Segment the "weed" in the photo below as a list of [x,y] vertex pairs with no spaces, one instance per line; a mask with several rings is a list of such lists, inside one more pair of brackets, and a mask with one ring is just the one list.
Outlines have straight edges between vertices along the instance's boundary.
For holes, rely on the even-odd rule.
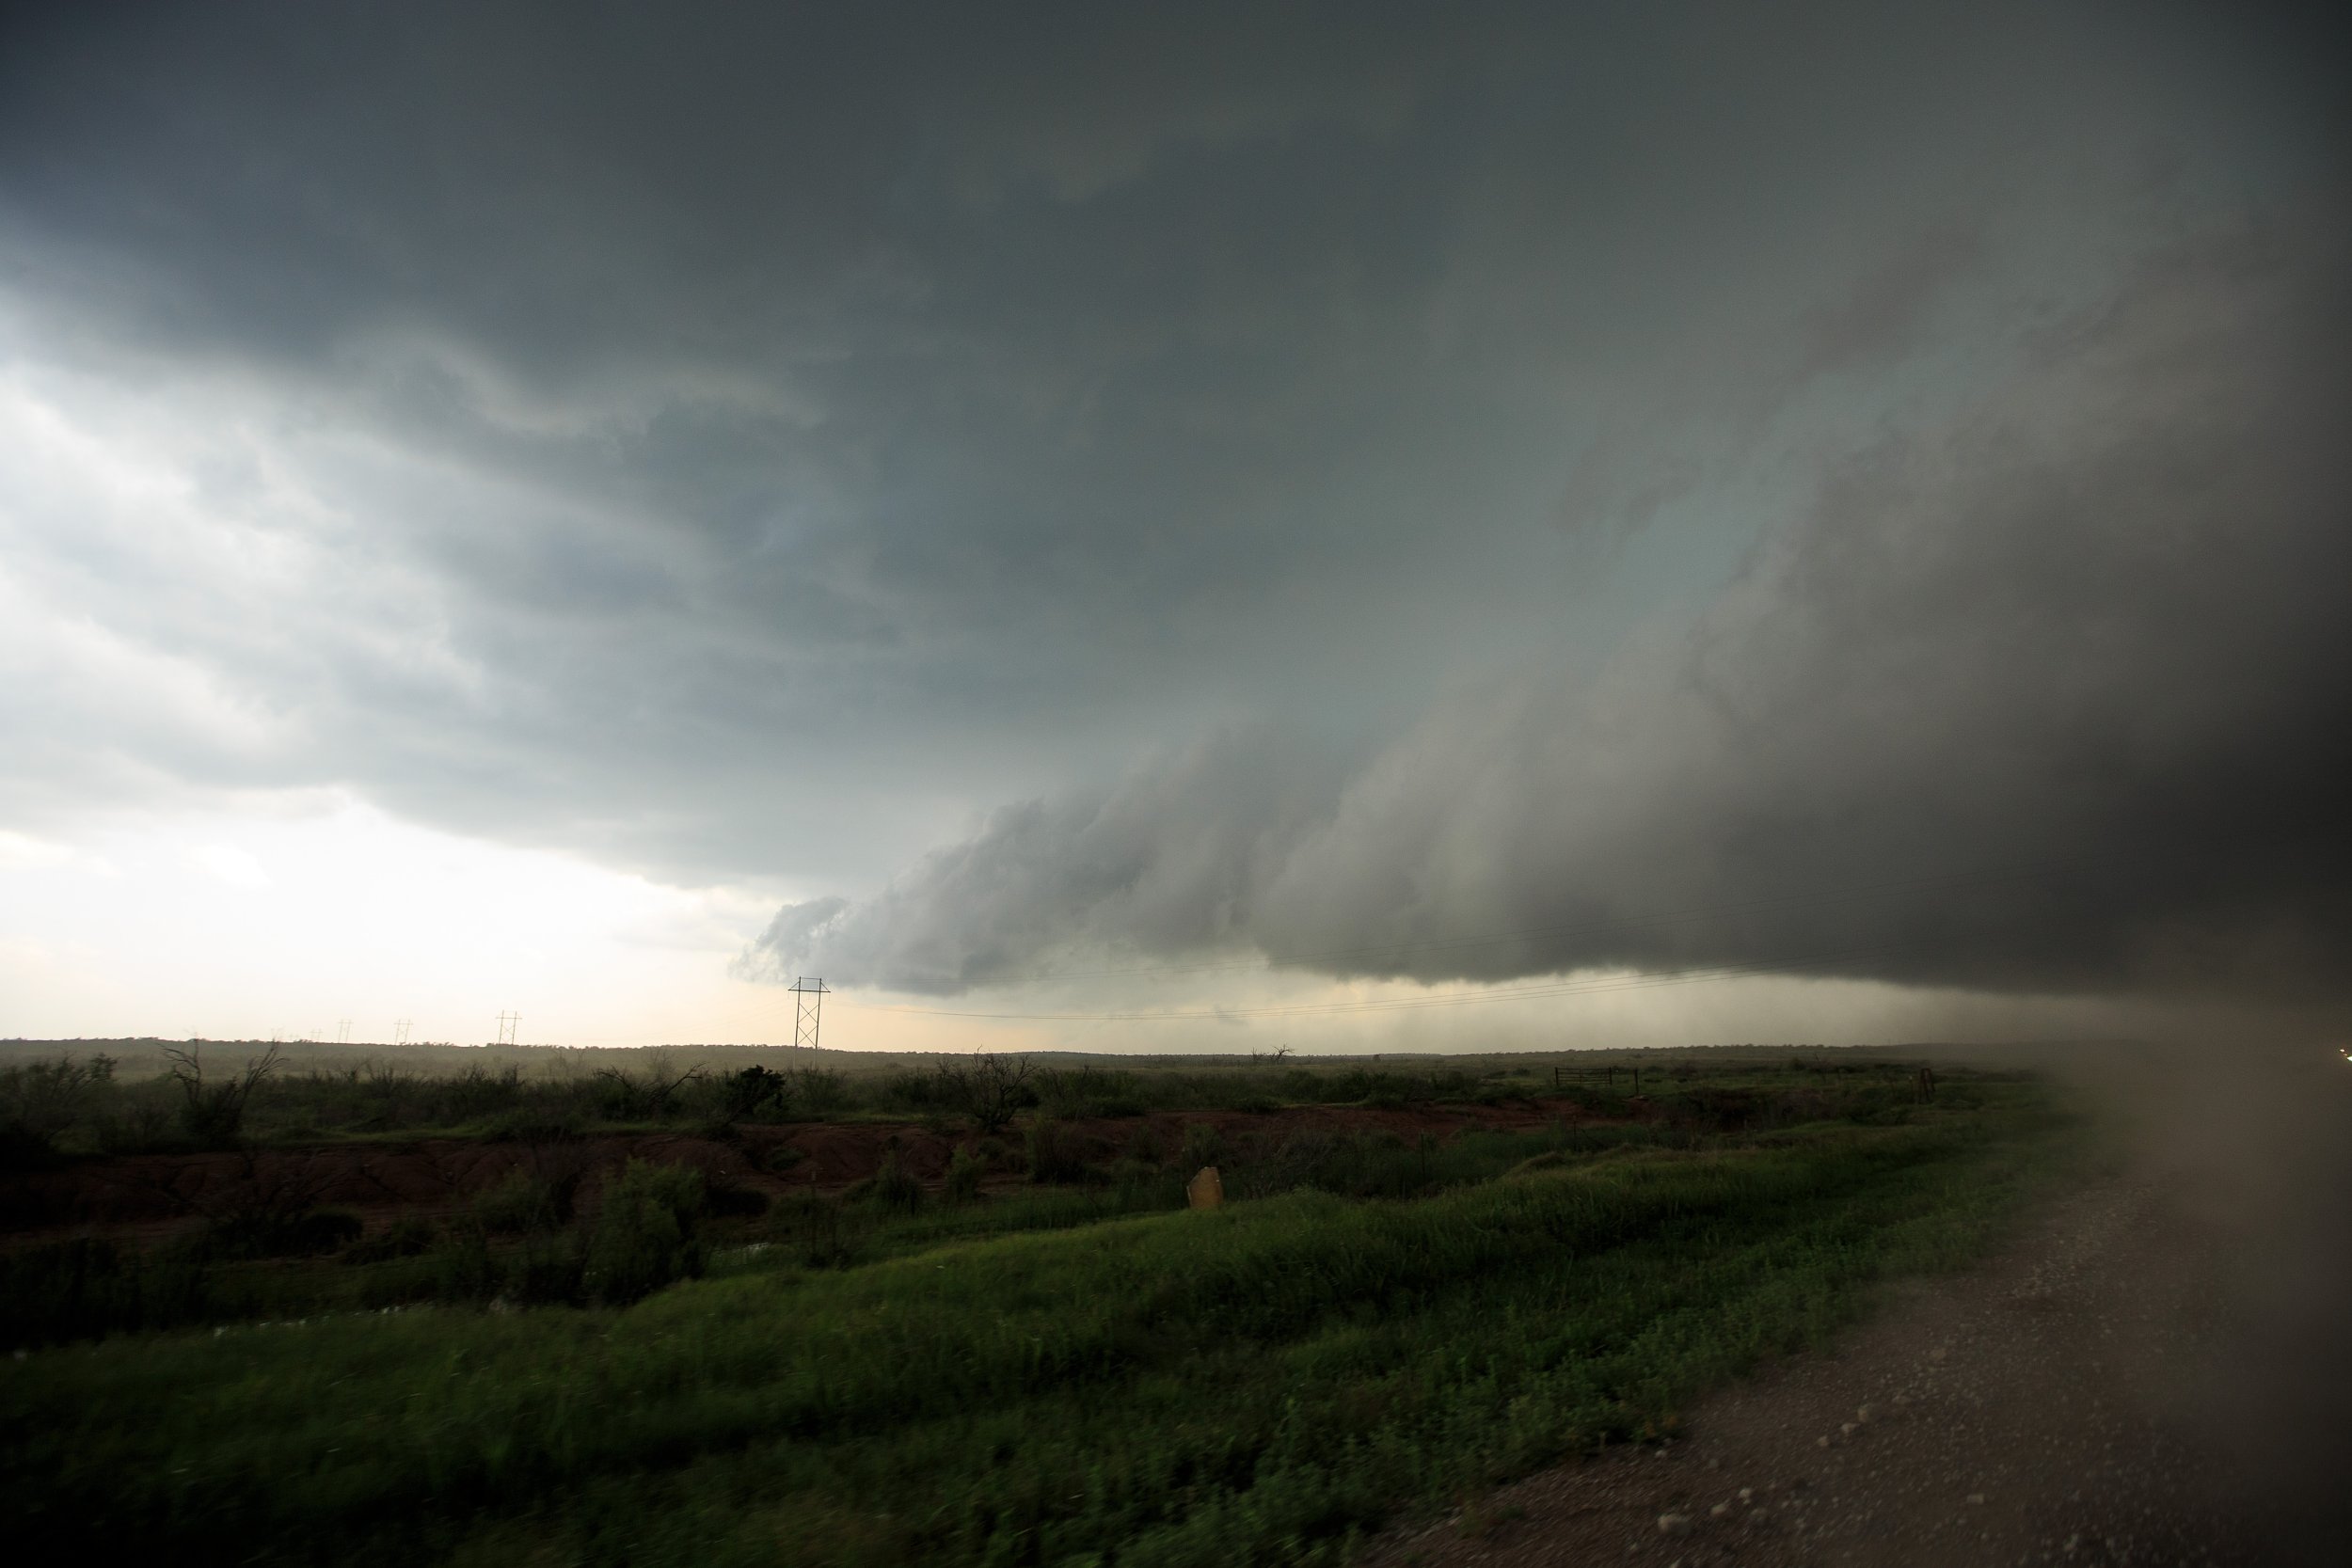
[[691,1168],[632,1160],[606,1185],[585,1252],[585,1286],[596,1299],[610,1304],[630,1303],[674,1281],[701,1274],[707,1256],[696,1231],[705,1205],[700,1174]]
[[943,1196],[950,1205],[962,1205],[974,1202],[979,1197],[984,1163],[970,1150],[959,1146],[952,1153],[946,1175]]
[[570,1221],[577,1178],[560,1182],[516,1168],[475,1196],[470,1207],[477,1222],[490,1234],[510,1235],[558,1228]]
[[1025,1136],[1029,1180],[1036,1183],[1074,1183],[1086,1181],[1090,1175],[1076,1133],[1065,1123],[1041,1115],[1028,1124]]
[[789,1196],[771,1210],[771,1215],[781,1236],[803,1265],[812,1269],[846,1268],[866,1257],[871,1239],[871,1227],[862,1217],[847,1212],[839,1202],[813,1193]]
[[1196,1171],[1202,1166],[1218,1164],[1225,1154],[1225,1141],[1219,1130],[1213,1124],[1205,1122],[1193,1122],[1186,1125],[1184,1137],[1182,1164],[1186,1172]]
[[876,1175],[866,1183],[864,1196],[886,1212],[907,1214],[918,1212],[925,1204],[927,1195],[920,1181],[901,1164],[897,1150],[887,1151]]
[[420,1216],[407,1214],[373,1236],[363,1236],[343,1250],[341,1260],[351,1265],[364,1265],[398,1259],[413,1258],[430,1250],[437,1241],[437,1232],[432,1224]]

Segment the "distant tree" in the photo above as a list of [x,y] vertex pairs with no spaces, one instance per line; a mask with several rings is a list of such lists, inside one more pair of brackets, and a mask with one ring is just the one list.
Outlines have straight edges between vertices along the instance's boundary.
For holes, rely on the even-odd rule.
[[728,1120],[737,1120],[752,1116],[769,1104],[788,1105],[794,1086],[789,1077],[755,1064],[722,1079],[723,1105]]
[[180,1085],[183,1096],[181,1116],[183,1130],[200,1148],[227,1148],[236,1146],[241,1132],[243,1117],[253,1093],[280,1065],[279,1052],[274,1043],[260,1058],[249,1058],[242,1073],[224,1080],[206,1081],[198,1049],[163,1048],[168,1065],[168,1075]]
[[1032,1066],[1026,1056],[1009,1058],[987,1052],[942,1065],[938,1070],[945,1096],[957,1111],[969,1117],[981,1133],[995,1133],[1009,1125],[1017,1112],[1036,1102],[1036,1094],[1027,1086]]

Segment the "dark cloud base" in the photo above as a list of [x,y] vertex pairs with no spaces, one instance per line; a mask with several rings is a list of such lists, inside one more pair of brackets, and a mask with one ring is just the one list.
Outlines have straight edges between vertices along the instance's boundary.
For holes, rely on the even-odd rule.
[[871,901],[785,910],[746,965],[944,992],[1067,968],[1102,950],[1171,958],[1231,950],[1327,974],[1492,981],[1596,965],[1738,966],[2010,990],[2190,990],[2343,995],[2352,954],[2352,827],[2342,805],[2352,765],[2352,645],[2344,613],[2352,575],[2352,342],[2328,243],[2241,231],[2152,258],[2111,300],[2037,332],[2026,370],[1936,433],[1891,435],[1830,469],[1807,515],[1760,554],[1695,628],[1582,681],[1536,668],[1433,714],[1319,802],[1263,787],[1279,735],[1226,736],[1108,790],[1006,809],[977,838],[924,858]]

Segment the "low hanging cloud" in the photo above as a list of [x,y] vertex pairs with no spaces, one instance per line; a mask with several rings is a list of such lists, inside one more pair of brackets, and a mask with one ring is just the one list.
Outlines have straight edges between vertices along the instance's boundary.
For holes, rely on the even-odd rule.
[[1627,646],[1607,668],[1580,677],[1544,659],[1429,714],[1352,770],[1306,766],[1280,732],[1229,734],[1140,767],[1116,787],[1003,808],[969,840],[927,854],[869,899],[788,906],[743,958],[742,971],[938,993],[1036,976],[1081,953],[1257,953],[1277,966],[1336,974],[1493,981],[1600,965],[1851,974],[2010,991],[2166,989],[2338,993],[2352,940],[2352,837],[2341,803],[2352,745],[2352,670],[2342,612],[2352,568],[2351,356],[2337,244],[2240,231],[2153,256],[2112,297],[2036,330],[2017,373],[1930,428],[1895,428],[1825,462],[1811,502],[1692,624]]

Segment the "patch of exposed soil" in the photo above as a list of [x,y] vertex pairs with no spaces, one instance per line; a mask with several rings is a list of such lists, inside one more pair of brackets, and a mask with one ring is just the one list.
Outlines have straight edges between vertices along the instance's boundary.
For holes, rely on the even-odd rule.
[[[16,1247],[72,1235],[102,1235],[138,1243],[200,1225],[220,1207],[265,1195],[294,1206],[318,1205],[352,1210],[372,1231],[403,1215],[448,1212],[516,1170],[552,1177],[579,1176],[591,1199],[599,1176],[631,1158],[691,1164],[710,1179],[776,1196],[792,1191],[835,1194],[875,1175],[889,1153],[927,1185],[942,1182],[955,1148],[979,1144],[973,1132],[913,1123],[863,1122],[740,1126],[729,1139],[658,1132],[542,1141],[421,1137],[412,1141],[338,1142],[246,1152],[125,1155],[73,1161],[51,1170],[0,1175],[0,1246]],[[1170,1112],[1063,1122],[1064,1135],[1090,1165],[1135,1154],[1160,1163],[1178,1157],[1193,1124],[1214,1127],[1230,1147],[1311,1133],[1380,1132],[1412,1140],[1425,1134],[1444,1140],[1476,1129],[1529,1130],[1558,1120],[1578,1124],[1595,1119],[1573,1100],[1542,1100],[1388,1110],[1363,1107],[1293,1107],[1265,1112]]]

